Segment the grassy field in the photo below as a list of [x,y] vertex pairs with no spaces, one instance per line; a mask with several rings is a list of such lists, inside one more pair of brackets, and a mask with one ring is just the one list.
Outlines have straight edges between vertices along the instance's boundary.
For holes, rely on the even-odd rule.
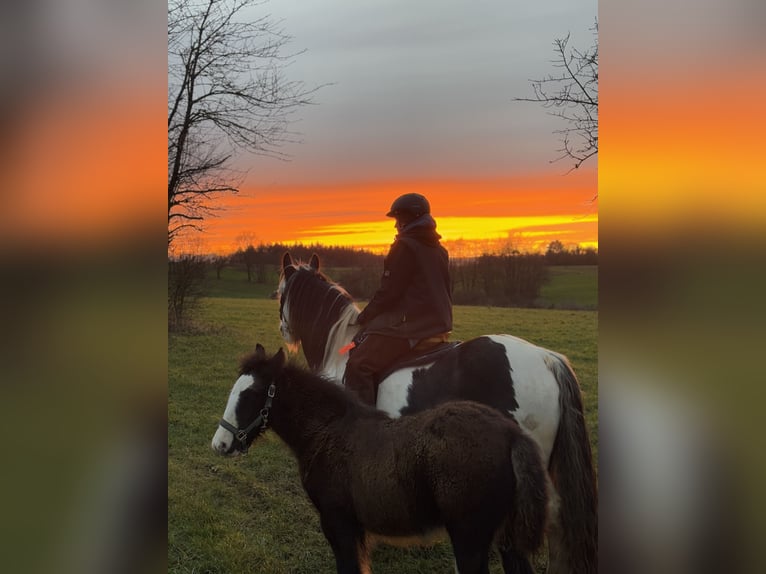
[[598,266],[592,265],[581,265],[577,266],[548,266],[550,281],[541,287],[540,297],[535,301],[536,307],[545,308],[578,309],[590,310],[598,308]]
[[218,279],[215,270],[208,270],[203,289],[204,294],[208,297],[249,298],[268,298],[276,288],[279,278],[276,271],[271,272],[268,282],[261,284],[256,282],[254,277],[253,282],[247,282],[247,275],[244,270],[232,267],[226,267],[221,270],[221,278]]
[[[317,515],[302,489],[293,457],[276,436],[269,432],[245,456],[231,459],[214,456],[209,444],[236,376],[239,359],[260,341],[271,354],[282,344],[278,329],[278,303],[274,300],[241,296],[203,298],[194,331],[169,334],[169,455],[168,464],[169,534],[169,572],[176,574],[224,573],[231,574],[254,572],[273,574],[334,573],[334,557],[320,530]],[[508,332],[569,355],[582,386],[593,447],[597,452],[597,311],[576,311],[455,307],[454,339],[463,339],[494,332]],[[452,572],[452,556],[447,542],[428,548],[377,548],[373,555],[373,571],[377,574],[421,573],[426,574]],[[545,564],[538,557],[535,568],[542,573]],[[502,572],[499,564],[493,560],[492,573]]]

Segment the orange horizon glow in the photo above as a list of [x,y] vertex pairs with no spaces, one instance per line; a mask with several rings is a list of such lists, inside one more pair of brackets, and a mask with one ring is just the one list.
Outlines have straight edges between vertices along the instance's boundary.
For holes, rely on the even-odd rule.
[[403,193],[420,192],[429,199],[443,243],[462,256],[472,256],[487,252],[514,249],[524,252],[543,252],[551,241],[558,240],[568,247],[598,248],[598,217],[595,201],[595,170],[564,175],[551,173],[494,180],[460,181],[393,181],[387,182],[273,186],[244,190],[240,194],[220,198],[221,214],[205,223],[206,232],[195,248],[206,253],[229,254],[249,244],[315,244],[361,248],[378,253],[386,253],[395,236],[394,220],[384,217],[393,199]]
[[[597,214],[590,214],[577,221],[566,215],[504,217],[446,217],[437,219],[437,230],[445,244],[463,244],[462,248],[469,255],[476,255],[472,247],[483,249],[500,249],[507,247],[533,252],[543,250],[555,238],[566,244],[575,244],[585,247],[597,247],[597,240],[581,239],[590,236],[589,232],[597,221]],[[318,244],[346,247],[363,247],[377,253],[387,252],[396,232],[391,221],[361,221],[314,227],[301,232],[295,241],[304,244]]]

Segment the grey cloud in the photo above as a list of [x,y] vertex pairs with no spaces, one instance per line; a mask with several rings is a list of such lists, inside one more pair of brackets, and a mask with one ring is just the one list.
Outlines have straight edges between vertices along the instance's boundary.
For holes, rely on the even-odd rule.
[[511,101],[532,94],[529,79],[552,73],[552,41],[571,32],[575,42],[584,48],[593,40],[589,30],[595,20],[597,7],[595,1],[515,2],[500,1],[462,2],[427,1],[307,2],[282,0],[266,5],[275,17],[284,19],[285,30],[294,37],[294,49],[307,49],[289,68],[290,77],[315,85],[329,83],[316,97],[318,105],[301,111],[301,121],[295,126],[305,142],[289,150],[293,157],[291,164],[263,166],[278,178],[306,177],[307,172],[318,178],[327,177],[343,167],[348,178],[411,177],[469,173],[495,176],[514,170],[544,169],[560,143],[552,132],[562,125],[536,104]]

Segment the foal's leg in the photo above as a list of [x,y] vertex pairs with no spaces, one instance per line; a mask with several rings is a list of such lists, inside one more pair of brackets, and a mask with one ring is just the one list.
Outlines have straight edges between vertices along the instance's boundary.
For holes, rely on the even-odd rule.
[[323,532],[331,547],[335,557],[337,574],[369,574],[369,557],[365,542],[364,532],[357,528],[350,522],[340,521],[335,517],[326,519],[323,515],[320,520]]
[[533,574],[533,570],[527,557],[519,553],[512,548],[505,548],[498,551],[500,552],[504,574]]
[[458,574],[489,574],[489,550],[492,537],[477,537],[475,532],[462,532],[447,528],[453,549]]
[[489,574],[489,548],[481,549],[460,546],[453,543],[453,549],[455,556],[456,569],[458,574]]

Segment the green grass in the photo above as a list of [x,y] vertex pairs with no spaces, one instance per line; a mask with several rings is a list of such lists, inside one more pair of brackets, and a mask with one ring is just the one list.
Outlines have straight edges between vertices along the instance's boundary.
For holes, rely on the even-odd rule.
[[278,283],[278,276],[273,272],[269,272],[269,280],[265,283],[258,283],[255,269],[252,275],[253,282],[247,282],[247,272],[241,269],[230,267],[226,267],[221,270],[221,276],[219,280],[214,269],[209,269],[203,285],[203,294],[208,297],[255,298],[268,298],[272,292],[276,290]]
[[598,309],[598,266],[584,266],[552,266],[548,267],[550,279],[541,289],[540,296],[535,303],[537,307],[544,308],[575,309]]
[[[267,433],[245,457],[223,458],[213,455],[209,445],[237,374],[238,360],[259,342],[271,353],[283,344],[278,331],[278,304],[275,300],[238,297],[203,299],[194,332],[169,334],[169,401],[168,516],[169,572],[179,574],[263,572],[268,574],[335,573],[334,558],[320,530],[317,514],[303,492],[293,456],[273,433]],[[453,339],[466,339],[488,333],[510,333],[568,355],[577,373],[584,393],[586,414],[593,447],[597,453],[597,311],[587,311],[455,307]],[[426,574],[452,572],[452,554],[446,541],[430,548],[407,549],[380,547],[373,554],[373,571],[377,574],[416,572]],[[502,572],[499,563],[493,559],[491,572]],[[544,563],[539,556],[535,565],[539,572],[544,571]]]

